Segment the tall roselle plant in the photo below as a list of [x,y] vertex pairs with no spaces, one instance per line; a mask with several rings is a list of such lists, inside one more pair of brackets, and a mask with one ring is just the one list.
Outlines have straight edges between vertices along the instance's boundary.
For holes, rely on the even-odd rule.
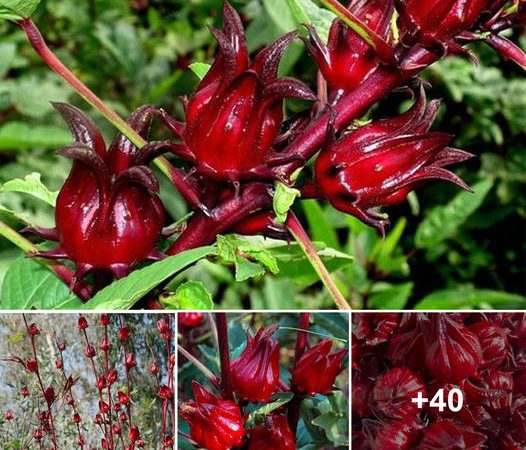
[[[145,165],[151,156],[166,150],[176,156],[174,168],[166,159],[156,160],[195,212],[166,253],[173,254],[213,242],[218,234],[234,231],[267,236],[286,236],[287,228],[277,222],[272,208],[276,181],[292,185],[299,169],[315,156],[315,177],[299,187],[305,197],[316,196],[384,232],[389,220],[378,208],[403,202],[411,190],[432,179],[444,179],[467,189],[465,183],[444,167],[466,160],[471,155],[450,147],[451,135],[429,131],[438,103],[426,104],[422,93],[412,109],[400,117],[381,120],[347,131],[355,120],[395,89],[412,86],[412,81],[424,69],[448,54],[465,54],[475,58],[463,45],[481,39],[526,69],[526,54],[499,33],[524,22],[523,2],[476,0],[439,0],[421,3],[417,0],[351,1],[347,9],[335,0],[321,0],[337,14],[327,42],[322,42],[312,25],[306,44],[321,74],[320,98],[303,112],[284,121],[283,99],[317,100],[310,89],[298,80],[277,76],[279,57],[296,36],[293,32],[278,39],[250,59],[241,21],[236,11],[225,1],[223,30],[211,29],[220,47],[209,72],[185,103],[185,122],[171,118],[164,109],[157,112],[174,135],[174,140],[146,145],[148,122],[154,113],[148,106],[139,110],[128,125],[72,74],[51,52],[30,18],[19,21],[33,47],[53,70],[59,74],[124,133],[107,152],[98,133],[83,119],[72,128],[79,144],[60,152],[76,161],[72,173],[60,193],[56,216],[58,234],[42,233],[45,238],[59,238],[60,248],[44,255],[74,260],[77,270],[72,286],[89,271],[123,277],[138,261],[161,256],[154,250],[163,224],[163,209],[157,196],[157,182]],[[340,307],[348,307],[323,266],[294,214],[289,214],[286,224],[293,236],[298,239]],[[65,118],[81,115],[70,107],[60,106],[61,112],[70,111]],[[99,276],[97,289],[112,278]],[[328,105],[324,99],[324,85],[329,88]],[[88,252],[92,248],[112,251]],[[70,274],[62,273],[63,278],[71,281]],[[21,240],[10,234],[12,241]]]
[[[8,356],[1,360],[18,364],[24,370],[23,385],[7,409],[3,412],[10,422],[19,424],[28,423],[30,427],[25,435],[22,428],[6,437],[2,444],[7,445],[16,440],[25,448],[52,448],[56,450],[76,448],[83,450],[98,448],[111,450],[122,449],[130,450],[143,448],[165,450],[172,449],[174,445],[173,432],[175,424],[174,381],[173,373],[175,358],[173,346],[173,316],[159,316],[152,336],[134,336],[122,317],[103,315],[73,317],[78,335],[73,342],[67,342],[58,337],[64,334],[59,330],[42,331],[37,323],[29,323],[24,316],[25,331],[32,351],[28,357]],[[144,338],[151,349],[151,361],[147,365],[156,397],[149,407],[158,409],[161,422],[147,428],[136,407],[143,400],[137,377],[137,360],[134,347]],[[56,338],[50,359],[48,343],[41,334],[49,334]],[[156,349],[160,348],[165,354],[161,356]],[[18,401],[17,408],[11,407]]]

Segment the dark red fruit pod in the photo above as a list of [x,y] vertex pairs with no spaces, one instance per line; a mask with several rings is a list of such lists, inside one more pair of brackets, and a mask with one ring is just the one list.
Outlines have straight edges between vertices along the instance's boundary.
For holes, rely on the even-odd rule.
[[247,342],[245,348],[238,358],[232,361],[230,366],[231,370],[232,384],[234,391],[243,399],[252,402],[265,402],[269,400],[271,395],[275,393],[278,387],[280,379],[279,355],[280,349],[279,342],[271,337],[277,328],[273,327],[271,328],[260,328],[254,337],[247,331]]
[[205,389],[194,380],[193,385],[194,399],[182,405],[180,412],[181,417],[187,421],[190,427],[190,433],[192,440],[196,442],[199,446],[211,450],[227,450],[233,447],[242,445],[245,434],[244,424],[245,420],[242,416],[240,408],[237,404],[230,400],[223,399],[214,395]]
[[398,326],[401,314],[395,313],[376,313],[372,314],[362,313],[353,316],[353,332],[357,339],[364,340],[366,344],[370,346],[374,346],[384,342],[387,342]]
[[178,323],[182,326],[192,328],[199,326],[203,324],[205,318],[204,313],[200,312],[190,312],[186,313],[178,313]]
[[370,446],[370,450],[409,450],[417,443],[422,427],[417,418],[408,418],[392,422],[366,422],[364,425],[365,432]]
[[264,423],[251,430],[251,434],[248,443],[248,450],[296,450],[295,438],[290,429],[286,415],[278,414],[272,414],[274,415],[267,416]]
[[455,424],[451,421],[447,419],[433,424],[429,426],[422,431],[422,439],[418,448],[420,450],[482,450],[483,446],[487,440],[486,436],[471,429],[466,427],[462,427]]
[[505,329],[487,322],[479,322],[469,327],[470,331],[474,332],[477,336],[481,345],[484,361],[484,365],[489,366],[497,366],[507,357],[508,351],[508,343],[507,334]]
[[474,374],[483,363],[482,349],[479,340],[475,334],[462,324],[455,321],[446,314],[430,314],[424,330],[424,341],[426,346],[425,363],[428,370],[440,381],[458,383]]
[[417,372],[421,370],[425,365],[425,349],[423,335],[421,329],[420,322],[425,319],[423,315],[413,313],[411,314],[404,314],[399,327],[390,340],[387,352],[387,356],[392,363],[396,366],[405,366]]
[[414,416],[420,412],[417,403],[411,400],[420,396],[427,399],[427,392],[422,378],[408,369],[402,368],[395,368],[388,371],[377,380],[373,390],[373,399],[375,407],[378,413],[386,416],[391,419],[402,419],[409,416]]

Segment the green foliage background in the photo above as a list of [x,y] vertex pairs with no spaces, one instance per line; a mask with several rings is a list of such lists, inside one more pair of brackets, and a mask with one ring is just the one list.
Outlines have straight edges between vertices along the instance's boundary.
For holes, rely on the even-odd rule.
[[[308,222],[312,238],[331,248],[328,260],[339,262],[331,268],[340,288],[356,308],[525,308],[526,283],[525,262],[526,103],[526,79],[517,67],[499,59],[491,49],[477,45],[474,49],[482,61],[478,67],[466,60],[454,57],[443,60],[425,72],[424,78],[432,84],[428,95],[444,99],[436,128],[456,134],[454,144],[478,156],[455,170],[476,189],[473,196],[443,182],[434,182],[412,194],[407,204],[389,210],[394,227],[383,242],[374,231],[354,219],[315,201],[296,202],[296,210]],[[35,17],[50,45],[74,72],[90,87],[124,116],[143,103],[152,103],[180,115],[182,111],[177,97],[192,91],[199,79],[188,68],[189,62],[209,62],[216,48],[207,27],[220,25],[221,0],[47,0],[40,4]],[[68,172],[68,163],[54,156],[54,150],[70,141],[66,128],[48,101],[72,101],[90,114],[110,138],[115,131],[95,114],[37,58],[20,30],[6,20],[0,23],[0,184],[36,172],[42,174],[42,182],[52,191],[58,190]],[[234,275],[229,265],[204,260],[179,275],[168,287],[174,289],[185,280],[201,281],[218,305],[225,308],[332,308],[332,302],[300,255],[280,255],[285,264],[277,274],[264,274],[262,270],[239,261],[245,277]],[[246,0],[233,2],[246,21],[250,50],[256,49],[299,24],[286,5],[301,5],[318,24],[327,24],[330,17],[308,0]],[[25,194],[3,191],[0,186],[0,218],[19,228],[24,225],[20,219],[43,226],[53,225],[52,206]],[[281,71],[315,85],[315,66],[298,40],[287,53]],[[174,222],[187,214],[185,204],[161,175],[163,200]],[[393,115],[410,105],[406,94],[392,94],[371,112],[375,117]],[[21,252],[0,238],[0,282]],[[355,260],[339,258],[334,251],[353,256]],[[301,106],[290,101],[289,110],[295,110]],[[526,37],[519,38],[524,48]]]

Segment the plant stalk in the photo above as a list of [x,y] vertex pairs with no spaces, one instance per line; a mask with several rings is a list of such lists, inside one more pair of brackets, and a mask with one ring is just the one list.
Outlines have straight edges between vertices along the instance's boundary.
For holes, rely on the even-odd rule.
[[[294,395],[290,402],[289,402],[287,415],[289,426],[294,436],[296,436],[297,428],[300,416],[301,409],[301,405],[305,397],[305,395],[299,392],[293,384],[291,387]],[[298,329],[301,330],[297,333],[295,351],[295,357],[294,368],[306,349],[307,341],[307,333],[305,332],[309,327],[310,313],[301,313],[298,322]]]
[[288,228],[302,249],[332,297],[339,309],[344,310],[349,310],[352,309],[339,290],[326,267],[317,252],[312,242],[299,221],[293,212],[289,212],[286,224]]
[[221,386],[224,397],[233,400],[233,395],[230,365],[230,361],[227,318],[226,313],[216,313],[216,319],[218,334],[219,351],[220,355],[221,379]]
[[[30,241],[21,235],[2,221],[0,219],[0,236],[2,236],[11,242],[22,250],[27,254],[33,254],[37,255],[40,251],[40,249]],[[55,261],[41,258],[34,258],[37,262],[46,267],[58,276],[67,286],[71,286],[75,275],[73,271]],[[86,284],[79,283],[73,288],[73,292],[82,300],[87,300],[91,298],[91,288]]]

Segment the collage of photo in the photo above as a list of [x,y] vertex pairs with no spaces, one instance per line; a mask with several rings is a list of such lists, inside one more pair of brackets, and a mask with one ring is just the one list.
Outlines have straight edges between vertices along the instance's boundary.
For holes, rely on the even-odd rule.
[[0,0],[0,450],[526,450],[526,0]]

